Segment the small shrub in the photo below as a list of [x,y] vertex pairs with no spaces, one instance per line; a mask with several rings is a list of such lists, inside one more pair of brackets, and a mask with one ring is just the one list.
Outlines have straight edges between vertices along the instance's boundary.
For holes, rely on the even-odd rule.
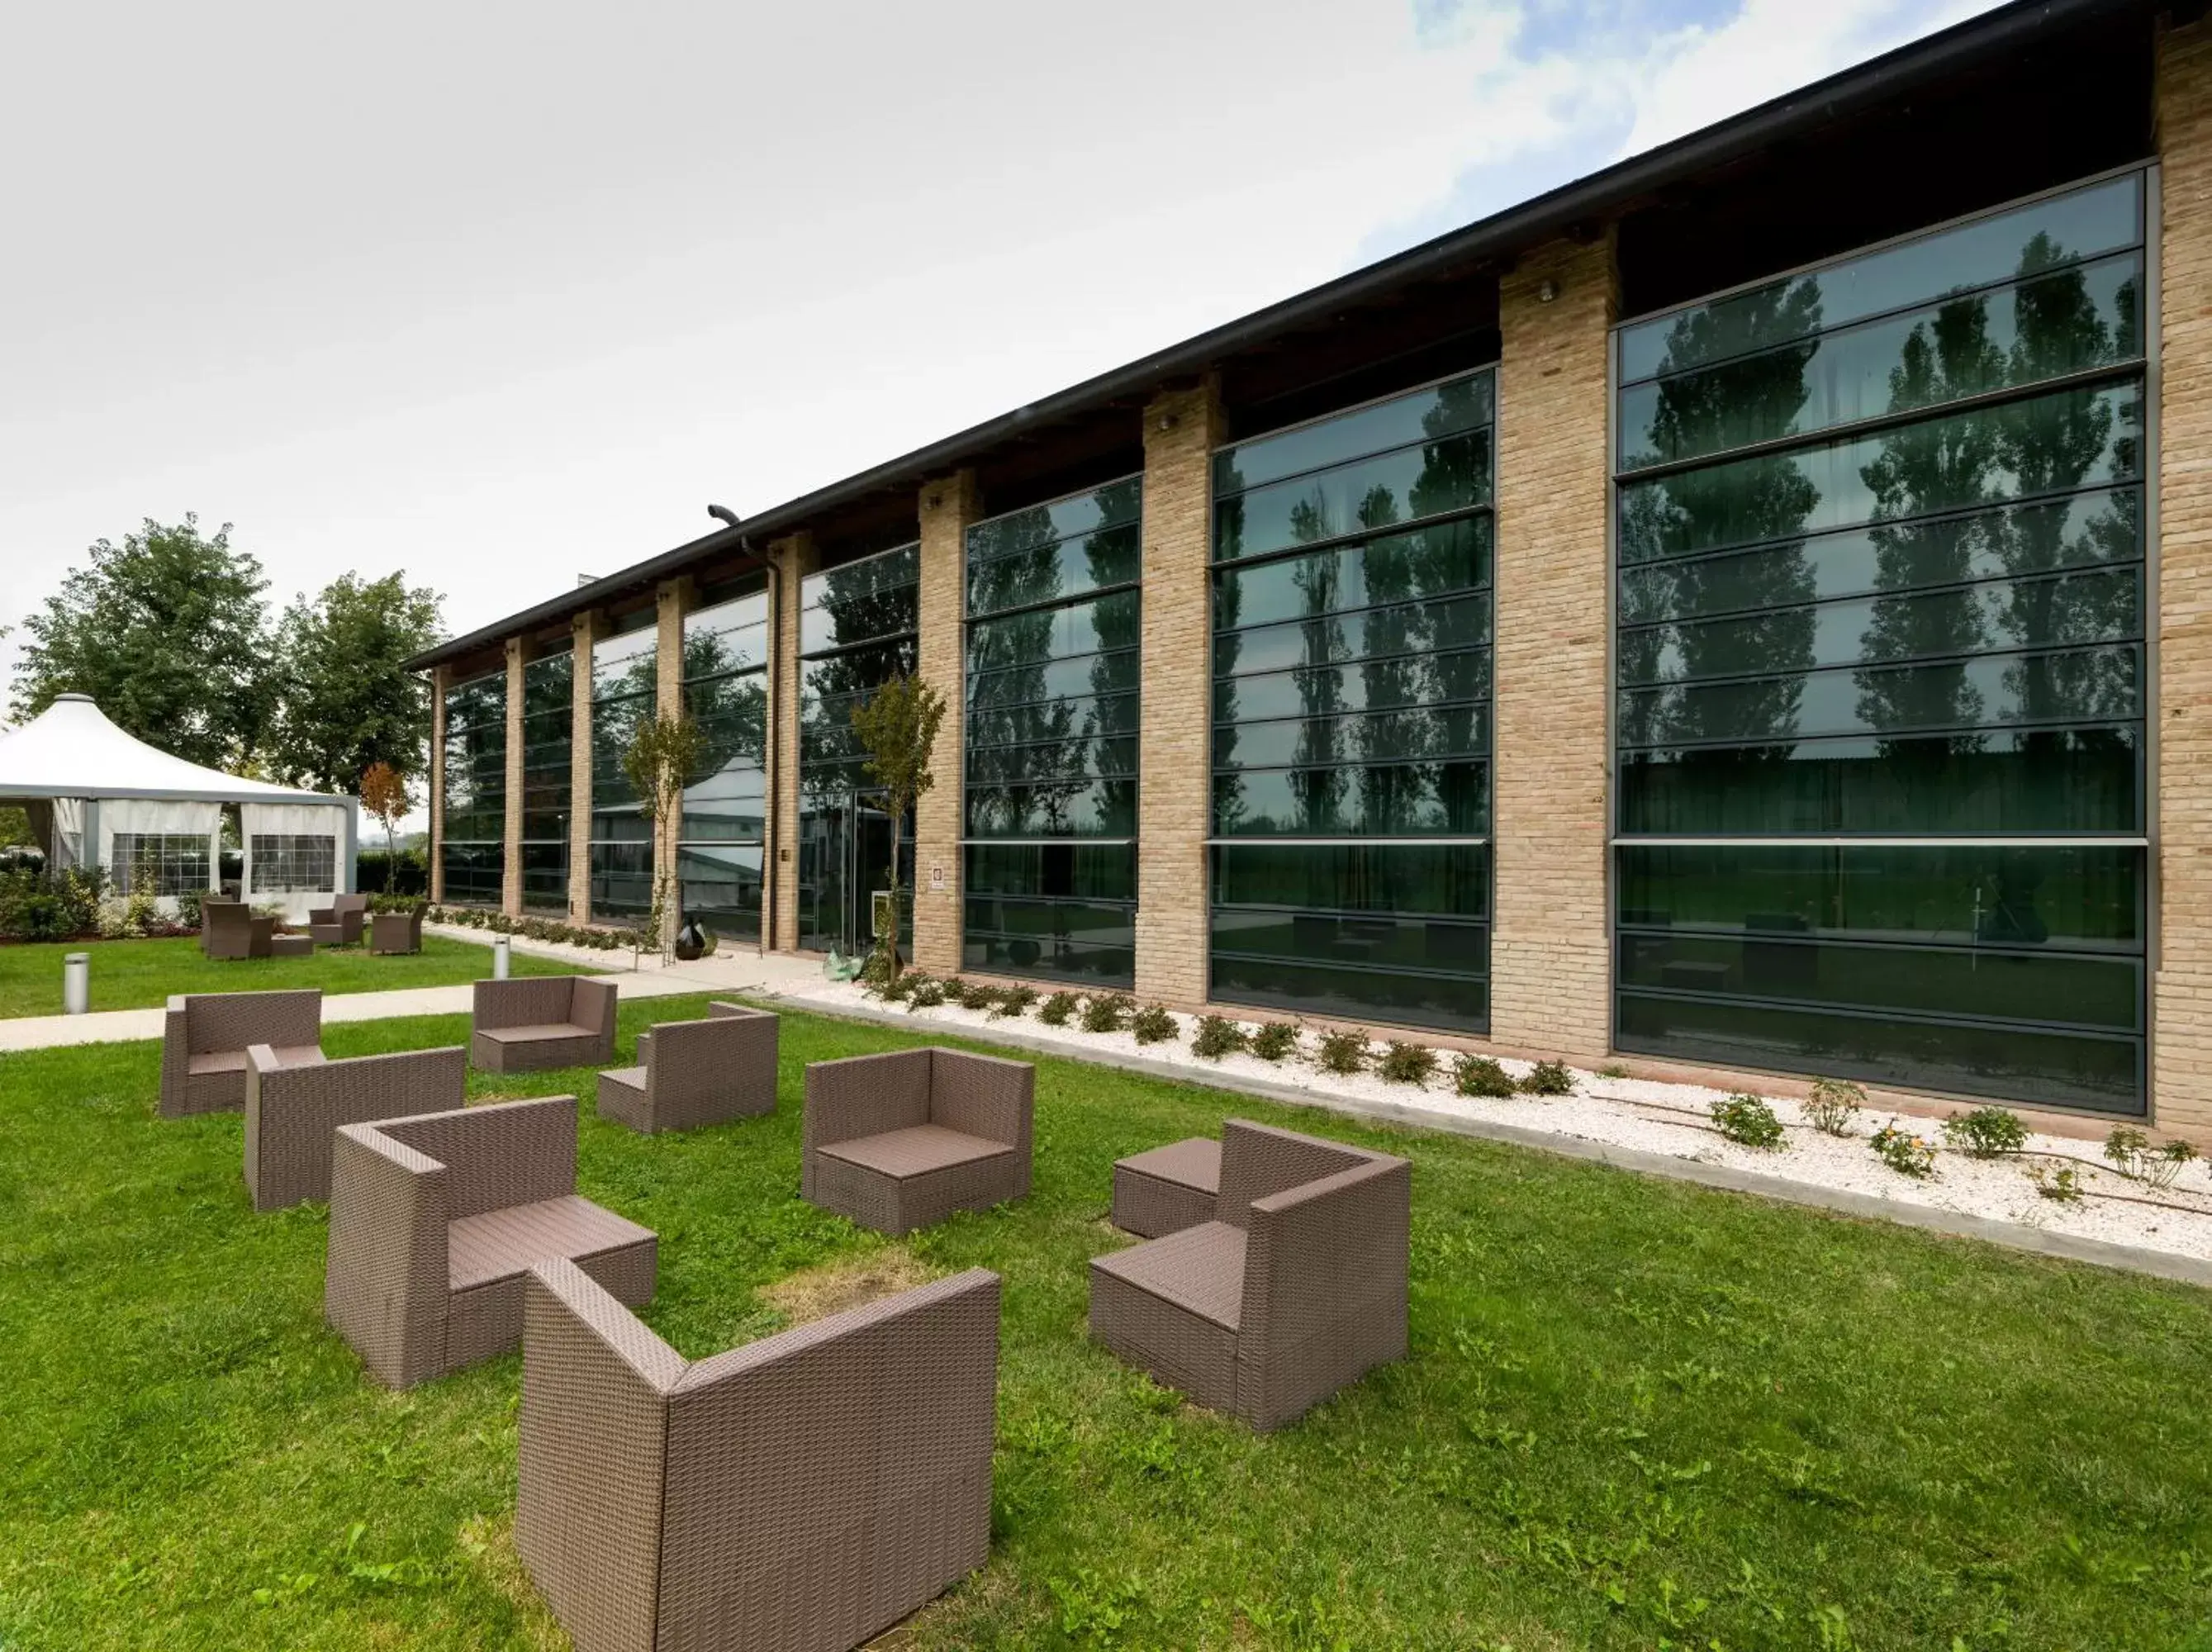
[[1823,1078],[1814,1081],[1805,1110],[1808,1121],[1820,1132],[1836,1137],[1848,1137],[1851,1133],[1851,1121],[1865,1104],[1865,1093],[1860,1085],[1846,1080]]
[[1002,989],[996,1005],[992,1011],[992,1018],[1021,1017],[1038,999],[1040,995],[1036,989],[1024,985],[1017,985]]
[[915,987],[928,978],[918,971],[909,969],[902,973],[896,978],[887,981],[880,987],[880,995],[886,1003],[900,1003],[908,999]]
[[1251,1037],[1249,1047],[1252,1054],[1260,1059],[1270,1062],[1279,1062],[1295,1052],[1299,1036],[1298,1028],[1292,1023],[1270,1022],[1263,1024]]
[[915,984],[907,996],[910,1010],[943,1005],[948,1000],[945,984],[933,978],[925,977]]
[[1778,1148],[1784,1139],[1784,1127],[1769,1102],[1756,1096],[1737,1092],[1711,1104],[1710,1111],[1716,1127],[1727,1139],[1740,1145],[1759,1149]]
[[1455,1066],[1455,1088],[1461,1096],[1503,1098],[1513,1096],[1518,1092],[1515,1082],[1495,1059],[1474,1054],[1461,1054]]
[[1094,993],[1086,998],[1080,1021],[1081,1029],[1087,1033],[1105,1034],[1121,1030],[1126,1024],[1132,1007],[1130,1000],[1124,995],[1117,993]]
[[972,1010],[993,1010],[1002,999],[1002,989],[985,984],[962,981],[946,982],[947,996],[962,1007]]
[[1870,1139],[1870,1149],[1893,1171],[1916,1180],[1931,1179],[1935,1175],[1936,1146],[1932,1142],[1892,1122],[1876,1132]]
[[1218,1016],[1209,1015],[1200,1020],[1191,1043],[1194,1052],[1203,1059],[1216,1060],[1249,1048],[1249,1039],[1240,1024]]
[[2041,1198],[2064,1204],[2079,1202],[2083,1197],[2080,1177],[2071,1166],[2050,1167],[2039,1164],[2030,1168],[2027,1175]]
[[1314,1060],[1316,1066],[1324,1072],[1338,1075],[1355,1074],[1365,1069],[1369,1058],[1369,1042],[1363,1034],[1347,1029],[1335,1029],[1322,1033]]
[[1629,1070],[1624,1064],[1610,1063],[1597,1068],[1596,1077],[1610,1079],[1625,1079],[1630,1077]]
[[1388,1046],[1378,1065],[1379,1075],[1387,1082],[1419,1085],[1424,1084],[1432,1077],[1438,1066],[1436,1050],[1425,1046],[1393,1040]]
[[1038,1013],[1038,1020],[1044,1024],[1057,1027],[1067,1025],[1079,1004],[1077,995],[1071,992],[1059,990],[1045,999]]
[[2143,1131],[2128,1126],[2116,1127],[2107,1137],[2103,1155],[2123,1175],[2160,1189],[2172,1187],[2183,1168],[2197,1156],[2193,1147],[2185,1142],[2171,1141],[2155,1148]]
[[1555,1060],[1538,1062],[1519,1082],[1518,1089],[1527,1094],[1547,1096],[1570,1096],[1575,1093],[1575,1084],[1572,1075],[1563,1062]]
[[888,997],[888,990],[893,984],[890,957],[887,949],[880,945],[872,950],[855,978],[863,990],[881,997]]
[[1993,1159],[2019,1151],[2026,1145],[2027,1131],[2017,1115],[2002,1107],[1986,1106],[1964,1114],[1954,1114],[1947,1118],[1942,1127],[1947,1144],[1976,1159]]
[[1133,1017],[1129,1027],[1139,1045],[1174,1042],[1179,1038],[1180,1029],[1172,1014],[1161,1005],[1152,1005],[1146,1007]]

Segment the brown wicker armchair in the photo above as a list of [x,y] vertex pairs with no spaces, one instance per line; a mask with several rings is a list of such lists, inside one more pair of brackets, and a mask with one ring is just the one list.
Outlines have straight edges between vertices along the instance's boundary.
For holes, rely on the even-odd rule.
[[617,991],[611,981],[580,975],[554,975],[504,981],[479,981],[474,984],[471,1059],[475,1065],[489,1072],[509,1072],[611,1061],[614,1051]]
[[333,896],[329,907],[313,909],[309,914],[308,933],[313,944],[325,945],[353,944],[362,941],[368,914],[368,896],[362,894],[340,893]]
[[257,1044],[249,1048],[246,1086],[243,1169],[256,1211],[270,1211],[330,1196],[334,1133],[338,1126],[459,1108],[465,1102],[468,1051],[459,1047],[368,1056],[300,1066],[285,1065],[269,1045]]
[[420,952],[424,909],[419,906],[404,912],[373,913],[369,917],[369,950],[373,954],[398,955]]
[[172,1118],[207,1112],[242,1109],[246,1102],[247,1050],[256,1043],[271,1046],[279,1062],[288,1066],[320,1061],[320,989],[171,996],[165,1013],[159,1103],[160,1116]]
[[929,1047],[807,1065],[803,1130],[802,1198],[866,1226],[896,1236],[933,1224],[959,1210],[979,1209],[1026,1196],[1030,1188],[1033,1126],[1034,1067],[1025,1063]]
[[230,960],[270,957],[275,923],[273,917],[257,916],[245,902],[216,900],[203,902],[201,941],[203,954],[210,958]]
[[515,1347],[521,1333],[523,1279],[532,1263],[551,1258],[569,1258],[624,1303],[640,1304],[652,1297],[658,1264],[654,1234],[575,1194],[577,1103],[573,1096],[557,1096],[340,1127],[334,1135],[325,1285],[325,1315],[382,1382],[402,1388]]
[[580,1652],[740,1646],[750,1652],[820,1652],[858,1647],[926,1603],[988,1558],[1000,1298],[998,1276],[975,1269],[689,1364],[572,1264],[540,1262],[527,1281],[514,1543],[526,1568]]
[[1406,1160],[1233,1119],[1224,1126],[1216,1219],[1091,1260],[1091,1333],[1120,1357],[1204,1406],[1240,1417],[1261,1431],[1281,1426],[1375,1366],[1403,1357],[1406,1351],[1411,1167]]
[[646,1133],[691,1128],[774,1112],[776,1104],[778,1018],[774,1013],[715,1001],[705,1020],[660,1023],[638,1038],[640,1065],[599,1073],[598,1099],[600,1113]]

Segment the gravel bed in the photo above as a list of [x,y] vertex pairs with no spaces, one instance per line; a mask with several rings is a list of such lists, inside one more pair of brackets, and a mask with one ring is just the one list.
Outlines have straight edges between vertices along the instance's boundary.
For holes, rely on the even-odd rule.
[[[2188,1163],[2172,1187],[2160,1190],[2120,1175],[2103,1161],[2095,1143],[2029,1133],[2023,1153],[1984,1161],[1942,1146],[1942,1121],[1867,1108],[1851,1123],[1848,1138],[1829,1136],[1811,1127],[1801,1103],[1779,1096],[1764,1097],[1786,1127],[1783,1145],[1770,1151],[1742,1146],[1712,1131],[1709,1108],[1729,1092],[1698,1085],[1615,1078],[1573,1068],[1574,1096],[1496,1098],[1461,1096],[1454,1088],[1455,1051],[1437,1050],[1437,1073],[1423,1085],[1387,1082],[1373,1072],[1339,1075],[1321,1072],[1311,1062],[1318,1035],[1302,1029],[1297,1053],[1277,1064],[1241,1053],[1209,1062],[1188,1048],[1196,1017],[1176,1012],[1177,1039],[1141,1045],[1129,1031],[1097,1035],[1041,1023],[1033,1007],[1018,1018],[947,1005],[916,1010],[884,1004],[854,984],[823,981],[780,994],[787,1000],[829,1010],[866,1008],[988,1035],[1017,1028],[1027,1037],[1050,1041],[1079,1059],[1088,1051],[1141,1059],[1294,1088],[1321,1106],[1341,1102],[1393,1103],[1726,1167],[1911,1206],[2028,1225],[2057,1234],[2212,1260],[2212,1160]],[[1922,1181],[1892,1169],[1872,1152],[1869,1138],[1890,1122],[1939,1146],[1934,1177]],[[2027,1172],[2036,1165],[2072,1169],[2087,1197],[2060,1202],[2040,1194]],[[1531,1063],[1501,1057],[1499,1066],[1517,1079],[1528,1072]]]

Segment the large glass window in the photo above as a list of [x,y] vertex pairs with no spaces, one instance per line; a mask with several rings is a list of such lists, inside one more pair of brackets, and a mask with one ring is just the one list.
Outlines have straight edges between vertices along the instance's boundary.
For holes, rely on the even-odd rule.
[[458,904],[499,905],[502,898],[505,832],[507,722],[507,675],[503,668],[452,686],[447,691],[442,779],[441,855],[446,901]]
[[699,729],[704,749],[699,767],[684,795],[678,849],[678,870],[684,909],[720,935],[758,939],[762,918],[761,883],[766,811],[767,666],[770,622],[765,575],[754,574],[724,589],[709,591],[684,622],[684,691],[687,712]]
[[572,805],[572,757],[574,720],[574,655],[565,647],[526,662],[523,668],[524,809],[521,838],[523,903],[527,910],[565,914],[568,902],[569,840]]
[[658,715],[657,615],[650,608],[618,623],[625,628],[595,641],[592,652],[592,779],[590,851],[590,909],[593,918],[633,918],[648,915],[652,908],[653,847],[650,819],[624,773],[624,757],[640,728]]
[[1622,328],[1617,335],[1616,1042],[1627,1049],[2128,1113],[2143,1109],[2144,554],[2143,179],[2129,174]]
[[966,604],[964,958],[968,967],[1124,986],[1133,984],[1139,671],[1141,615],[1141,478],[1133,477],[972,525],[966,535]]
[[[896,675],[911,675],[917,667],[919,552],[912,544],[807,575],[800,585],[799,816],[797,864],[799,940],[805,948],[865,953],[874,944],[874,893],[889,886],[890,824],[880,789],[867,774],[851,725],[851,712],[871,691]],[[901,884],[913,890],[914,823],[910,814],[902,831]],[[902,914],[902,938],[911,939],[911,910]]]
[[1488,1021],[1492,378],[1487,370],[1219,451],[1214,460],[1211,993],[1217,999],[1347,1017],[1486,1031]]

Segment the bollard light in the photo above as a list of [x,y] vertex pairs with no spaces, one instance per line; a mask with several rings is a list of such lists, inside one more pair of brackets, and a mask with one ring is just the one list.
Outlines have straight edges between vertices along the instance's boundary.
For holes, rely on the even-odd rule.
[[71,1015],[82,1015],[88,1012],[88,998],[89,957],[85,951],[65,954],[64,976],[64,1013]]
[[499,981],[508,980],[510,971],[510,944],[507,936],[501,935],[493,941],[493,957],[494,979]]

